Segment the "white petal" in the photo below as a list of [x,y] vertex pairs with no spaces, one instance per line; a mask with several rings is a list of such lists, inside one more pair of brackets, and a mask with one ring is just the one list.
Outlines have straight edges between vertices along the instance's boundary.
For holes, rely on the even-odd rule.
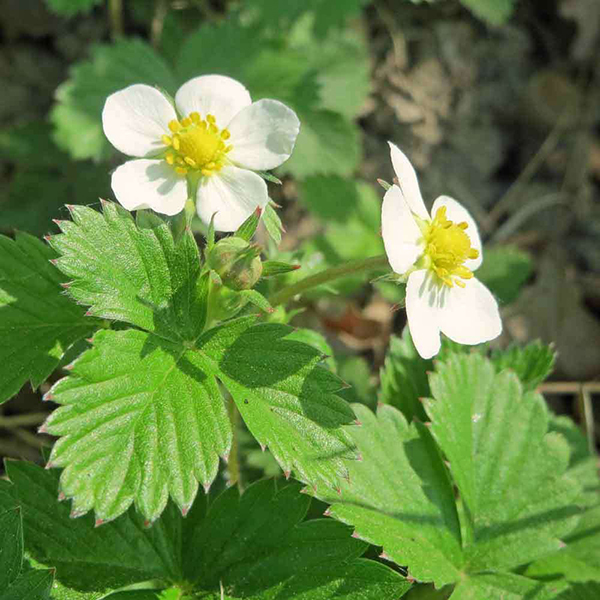
[[128,210],[135,210],[145,208],[150,208],[161,214],[174,215],[180,212],[184,207],[187,197],[187,183],[186,178],[176,174],[174,169],[161,160],[140,159],[127,162],[116,169],[112,175],[111,186],[116,197],[122,206]]
[[232,137],[228,141],[233,147],[232,151],[228,154],[228,158],[241,167],[256,170],[267,170],[275,168],[287,160],[291,154],[300,128],[300,122],[295,112],[280,102],[275,100],[264,99],[254,103],[237,114],[228,127]]
[[242,84],[231,78],[219,75],[207,75],[194,78],[185,83],[177,92],[175,99],[176,105],[182,116],[186,116],[195,111],[204,119],[208,113],[216,117],[216,125],[221,129],[227,127],[235,115],[243,109],[251,104],[250,94]]
[[161,140],[162,135],[169,134],[168,125],[169,121],[177,118],[176,112],[170,103],[161,92],[147,85],[135,84],[112,94],[106,100],[102,114],[103,129],[106,136],[113,146],[125,154],[136,157],[143,157],[164,148],[164,144]]
[[482,263],[482,245],[477,226],[474,220],[468,211],[460,203],[448,196],[440,196],[435,201],[432,207],[432,218],[440,207],[445,206],[447,218],[455,223],[466,222],[468,226],[465,232],[470,238],[472,248],[476,249],[480,253],[477,259],[468,259],[464,262],[464,266],[473,271],[477,269]]
[[415,346],[420,356],[426,359],[431,358],[439,352],[440,346],[440,329],[438,323],[438,314],[442,291],[439,285],[426,269],[412,272],[408,279],[406,293],[406,307],[409,329]]
[[269,201],[266,183],[263,179],[251,171],[231,166],[225,166],[217,173],[208,177],[204,177],[199,183],[197,195],[197,213],[204,223],[209,224],[214,213],[215,217],[214,224],[216,230],[226,232],[235,231],[250,215],[258,207],[264,207]]
[[421,232],[413,217],[412,213],[399,188],[395,184],[385,194],[382,206],[382,235],[388,260],[393,270],[399,274],[404,274],[415,262],[423,250],[419,242],[422,236]]
[[390,146],[392,163],[402,192],[408,204],[413,212],[422,219],[429,220],[429,214],[424,204],[421,194],[415,170],[407,157],[397,146],[390,142],[388,142]]
[[472,345],[482,343],[496,338],[502,332],[502,324],[497,303],[490,291],[480,282],[475,278],[465,281],[465,288],[455,287],[449,288],[444,297],[444,301],[439,312],[439,322],[441,331],[455,342]]

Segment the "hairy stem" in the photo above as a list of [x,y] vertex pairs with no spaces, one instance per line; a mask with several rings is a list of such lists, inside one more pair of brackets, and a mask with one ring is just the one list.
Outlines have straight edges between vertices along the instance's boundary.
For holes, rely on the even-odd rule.
[[386,255],[377,256],[349,262],[326,270],[301,280],[292,285],[274,294],[269,300],[272,306],[274,306],[285,303],[296,295],[323,284],[328,283],[352,274],[385,268],[389,265]]

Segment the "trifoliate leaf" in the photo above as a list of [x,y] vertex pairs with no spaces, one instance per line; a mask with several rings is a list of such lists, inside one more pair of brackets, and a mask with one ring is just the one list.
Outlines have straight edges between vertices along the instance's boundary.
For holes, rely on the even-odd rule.
[[203,329],[206,317],[207,278],[200,278],[201,265],[197,244],[188,229],[176,243],[167,223],[157,216],[146,222],[146,226],[138,228],[129,212],[114,203],[104,202],[102,214],[85,206],[71,206],[72,221],[59,221],[63,234],[51,237],[51,244],[61,255],[56,264],[63,273],[73,280],[68,289],[69,295],[79,303],[89,305],[91,314],[130,323],[175,341],[196,339]]
[[185,514],[196,497],[199,482],[208,488],[217,474],[219,458],[228,455],[231,439],[231,432],[227,415],[214,375],[206,371],[197,354],[157,336],[136,330],[99,332],[94,338],[93,347],[77,360],[69,377],[63,379],[51,389],[52,400],[63,406],[51,414],[46,423],[47,432],[61,437],[52,450],[50,461],[53,465],[66,467],[61,476],[61,491],[73,499],[74,512],[82,514],[94,508],[98,520],[110,520],[123,513],[133,502],[148,520],[154,521],[163,510],[170,495]]
[[492,363],[479,354],[450,356],[429,379],[433,398],[425,400],[424,405],[432,423],[431,431],[450,463],[450,469],[460,493],[467,522],[467,537],[465,543],[466,570],[474,572],[512,568],[559,549],[565,536],[576,526],[579,509],[573,503],[579,492],[577,481],[565,475],[569,459],[569,450],[564,438],[548,431],[548,414],[543,398],[533,392],[525,392],[516,376],[507,371],[496,374]]
[[530,343],[523,348],[516,346],[503,351],[497,350],[492,353],[491,358],[497,371],[505,369],[512,369],[518,377],[523,386],[524,390],[533,390],[549,376],[553,369],[556,357],[556,353],[553,347],[542,343],[538,340]]
[[186,527],[192,528],[197,519],[203,519],[206,509],[204,497],[199,498],[185,520],[173,504],[169,503],[162,517],[150,527],[146,527],[142,516],[132,510],[116,521],[94,528],[94,519],[91,514],[76,518],[68,501],[59,502],[59,474],[30,463],[7,460],[6,467],[11,483],[0,481],[0,511],[14,499],[22,507],[26,550],[38,563],[57,567],[57,580],[63,587],[84,592],[110,591],[130,584],[151,579],[181,580],[183,576],[181,561],[181,546],[182,532]]
[[[351,537],[349,528],[337,522],[322,519],[303,522],[311,499],[299,493],[301,485],[293,484],[279,486],[274,480],[258,482],[250,486],[241,497],[236,487],[229,488],[212,503],[207,515],[203,505],[198,502],[184,520],[171,503],[163,515],[151,528],[145,528],[141,517],[132,511],[113,522],[94,529],[91,515],[72,521],[68,506],[55,500],[58,489],[57,476],[34,465],[10,462],[8,470],[12,484],[0,480],[0,512],[3,507],[3,498],[17,498],[23,507],[27,551],[39,560],[57,563],[57,575],[67,600],[67,590],[89,590],[89,595],[72,595],[78,600],[96,596],[92,591],[103,587],[158,579],[166,585],[186,586],[190,596],[267,599],[323,600],[334,597],[349,600],[397,600],[409,586],[401,576],[383,565],[358,558],[366,549],[366,543]],[[116,592],[106,598],[142,600],[148,591]]]
[[516,0],[461,0],[462,3],[473,12],[476,16],[492,25],[503,25],[511,16],[515,8]]
[[361,153],[358,128],[339,113],[327,110],[309,111],[298,108],[297,112],[302,125],[291,158],[280,167],[277,172],[290,173],[298,178],[302,178],[316,174],[326,174],[335,173],[342,176],[348,176],[354,171],[358,164]]
[[427,420],[425,411],[420,399],[430,395],[427,373],[433,370],[433,364],[431,360],[425,360],[420,357],[412,341],[408,327],[405,327],[401,337],[391,336],[390,345],[381,374],[381,392],[380,401],[397,407],[410,422],[415,417],[423,422]]
[[82,61],[71,68],[70,78],[59,87],[56,92],[57,103],[51,111],[51,119],[55,127],[55,140],[59,147],[65,150],[75,159],[92,158],[98,160],[110,154],[111,148],[102,131],[101,112],[108,95],[132,84],[139,83],[160,87],[171,93],[175,93],[176,85],[169,67],[150,45],[141,40],[131,39],[121,39],[110,45],[97,45],[92,50],[91,60]]
[[51,10],[59,15],[68,16],[72,16],[78,13],[88,12],[96,5],[100,4],[102,0],[45,0]]
[[15,241],[0,235],[0,403],[9,399],[29,380],[34,388],[47,379],[71,345],[89,335],[98,325],[97,320],[84,317],[85,310],[77,306],[65,296],[61,283],[66,280],[49,261],[56,258],[56,253],[42,242],[26,234],[18,233]]
[[353,526],[359,538],[382,547],[386,556],[401,565],[407,565],[409,573],[419,581],[434,581],[437,587],[453,582],[459,577],[462,562],[460,527],[451,484],[434,442],[424,426],[417,424],[409,425],[401,413],[391,406],[381,405],[376,416],[365,406],[353,405],[354,410],[362,425],[352,430],[352,436],[363,459],[349,465],[349,482],[342,484],[339,495],[317,491],[318,498],[333,504],[329,510],[332,516]]
[[490,248],[486,248],[483,254],[483,262],[476,275],[492,292],[502,304],[508,304],[516,300],[523,286],[533,271],[533,264],[530,256],[518,248],[509,246],[497,246]]

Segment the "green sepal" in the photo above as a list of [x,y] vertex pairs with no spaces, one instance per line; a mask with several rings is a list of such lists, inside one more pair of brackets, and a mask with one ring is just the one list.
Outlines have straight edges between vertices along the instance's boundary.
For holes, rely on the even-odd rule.
[[273,175],[267,172],[263,171],[256,171],[256,172],[260,177],[269,182],[274,183],[278,185],[282,185],[282,181]]
[[208,254],[215,244],[215,233],[214,222],[215,214],[212,215],[209,225],[206,239],[207,241],[205,253]]
[[262,210],[260,207],[257,207],[255,211],[242,223],[235,233],[235,237],[241,238],[248,242],[251,240],[255,233],[261,218]]
[[279,261],[265,261],[263,264],[262,278],[270,277],[287,273],[301,268],[301,265],[297,264],[296,265],[283,262]]
[[259,292],[255,290],[243,290],[238,294],[249,302],[263,311],[267,313],[273,313],[274,309],[265,297]]

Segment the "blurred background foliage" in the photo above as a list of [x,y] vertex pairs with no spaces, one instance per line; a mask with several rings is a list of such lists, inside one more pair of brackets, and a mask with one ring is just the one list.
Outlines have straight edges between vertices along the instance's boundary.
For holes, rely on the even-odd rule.
[[[303,124],[294,156],[275,173],[284,183],[270,188],[287,232],[278,246],[263,230],[258,235],[271,258],[300,261],[302,269],[285,277],[286,284],[343,261],[381,254],[380,211],[382,192],[375,179],[393,179],[387,140],[395,141],[409,156],[419,171],[423,195],[429,204],[440,194],[452,195],[466,205],[478,221],[486,247],[480,277],[493,291],[503,307],[505,331],[499,344],[524,343],[537,338],[556,344],[559,354],[555,376],[564,387],[548,388],[558,412],[583,412],[577,382],[587,382],[589,395],[600,389],[600,3],[595,0],[133,0],[0,0],[0,233],[11,235],[16,228],[40,235],[56,231],[50,219],[67,217],[65,203],[97,205],[99,197],[111,198],[109,172],[123,160],[103,137],[100,114],[107,95],[132,83],[156,84],[172,94],[189,78],[206,73],[228,74],[246,84],[253,98],[276,98],[295,108]],[[405,322],[404,312],[389,309],[403,299],[397,286],[358,275],[309,294],[295,313],[276,312],[275,318],[322,332],[313,342],[329,348],[334,369],[355,387],[346,391],[348,399],[374,405],[376,384],[392,331],[399,334]],[[0,454],[35,457],[44,440],[33,436],[30,422],[4,430],[0,419]],[[38,394],[24,389],[16,400],[3,407],[4,418],[31,411],[42,421]],[[272,233],[277,227],[273,216],[267,223]]]

